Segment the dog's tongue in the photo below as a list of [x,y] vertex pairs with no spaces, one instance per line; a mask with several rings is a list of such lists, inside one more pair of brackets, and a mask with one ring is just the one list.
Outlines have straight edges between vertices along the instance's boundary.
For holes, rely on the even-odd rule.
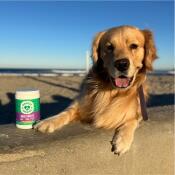
[[116,78],[115,81],[115,85],[118,87],[128,87],[129,85],[130,79],[128,78]]

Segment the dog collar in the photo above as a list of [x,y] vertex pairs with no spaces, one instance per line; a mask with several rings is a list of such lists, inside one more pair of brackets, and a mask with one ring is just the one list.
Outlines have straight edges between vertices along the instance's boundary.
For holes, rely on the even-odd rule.
[[143,86],[141,85],[138,89],[139,96],[141,109],[142,116],[144,121],[148,120],[148,116],[146,108],[146,104],[144,95],[143,90]]

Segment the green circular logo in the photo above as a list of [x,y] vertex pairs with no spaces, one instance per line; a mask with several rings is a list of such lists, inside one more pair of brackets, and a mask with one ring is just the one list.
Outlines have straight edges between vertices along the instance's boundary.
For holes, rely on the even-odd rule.
[[34,110],[34,105],[32,101],[23,101],[20,106],[20,108],[21,112],[25,114],[29,114],[33,112]]

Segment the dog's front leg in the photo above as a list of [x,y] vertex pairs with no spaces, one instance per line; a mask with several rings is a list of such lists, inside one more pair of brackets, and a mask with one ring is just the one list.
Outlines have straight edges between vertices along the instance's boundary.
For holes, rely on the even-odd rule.
[[62,128],[65,124],[66,125],[72,121],[78,119],[79,115],[78,113],[79,107],[79,103],[76,101],[65,110],[59,114],[44,120],[35,125],[34,128],[35,129],[41,132],[46,133],[51,133],[58,129]]
[[129,150],[130,147],[132,143],[134,137],[134,133],[136,129],[138,124],[138,120],[134,119],[134,120],[129,121],[123,124],[123,125],[116,129],[112,140],[111,143],[112,147],[111,151],[118,155],[122,154]]

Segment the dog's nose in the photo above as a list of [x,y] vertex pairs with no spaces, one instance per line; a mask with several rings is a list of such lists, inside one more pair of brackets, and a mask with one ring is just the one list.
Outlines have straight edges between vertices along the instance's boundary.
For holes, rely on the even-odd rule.
[[128,59],[127,58],[123,58],[119,60],[117,60],[114,62],[114,66],[120,71],[122,72],[128,70],[130,63]]

